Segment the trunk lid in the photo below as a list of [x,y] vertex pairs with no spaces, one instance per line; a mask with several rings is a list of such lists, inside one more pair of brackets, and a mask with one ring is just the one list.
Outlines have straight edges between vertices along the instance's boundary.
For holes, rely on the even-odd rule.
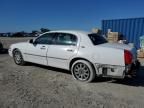
[[106,44],[101,44],[98,46],[105,47],[118,49],[127,50],[131,52],[133,56],[133,60],[134,62],[137,58],[137,52],[135,47],[125,44],[115,43],[104,43]]

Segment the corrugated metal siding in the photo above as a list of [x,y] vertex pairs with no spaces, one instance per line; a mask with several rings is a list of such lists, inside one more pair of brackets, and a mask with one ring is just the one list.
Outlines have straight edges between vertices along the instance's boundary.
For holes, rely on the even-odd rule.
[[139,37],[143,35],[144,35],[144,18],[130,18],[128,19],[123,19],[107,20],[103,20],[102,22],[102,26],[103,34],[107,35],[105,34],[107,34],[107,30],[110,29],[113,31],[111,32],[120,32],[127,41],[135,44],[138,49],[140,46],[140,42]]

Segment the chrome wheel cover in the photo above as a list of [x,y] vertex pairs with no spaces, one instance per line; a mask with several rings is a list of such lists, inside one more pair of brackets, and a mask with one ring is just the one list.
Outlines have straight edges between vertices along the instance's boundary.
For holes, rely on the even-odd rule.
[[73,74],[75,78],[79,80],[84,81],[88,80],[90,76],[90,71],[88,67],[88,66],[83,63],[79,63],[75,64],[75,65],[73,69]]
[[22,57],[19,51],[15,51],[14,54],[14,59],[17,64],[20,64],[22,61]]

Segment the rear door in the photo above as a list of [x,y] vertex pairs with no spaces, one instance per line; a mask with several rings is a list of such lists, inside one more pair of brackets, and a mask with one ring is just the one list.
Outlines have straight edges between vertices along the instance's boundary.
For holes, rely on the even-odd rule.
[[47,55],[48,59],[48,65],[61,68],[68,69],[69,65],[69,59],[73,56],[77,54],[78,49],[77,44],[78,40],[77,36],[73,35],[74,34],[64,33],[56,33],[55,40],[54,44],[53,44],[49,47]]

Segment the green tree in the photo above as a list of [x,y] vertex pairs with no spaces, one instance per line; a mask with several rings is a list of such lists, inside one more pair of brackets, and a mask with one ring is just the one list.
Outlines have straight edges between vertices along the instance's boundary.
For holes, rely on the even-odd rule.
[[15,33],[10,37],[24,37],[24,32],[17,32]]
[[40,29],[42,33],[44,33],[50,31],[50,30],[46,28],[42,28]]

